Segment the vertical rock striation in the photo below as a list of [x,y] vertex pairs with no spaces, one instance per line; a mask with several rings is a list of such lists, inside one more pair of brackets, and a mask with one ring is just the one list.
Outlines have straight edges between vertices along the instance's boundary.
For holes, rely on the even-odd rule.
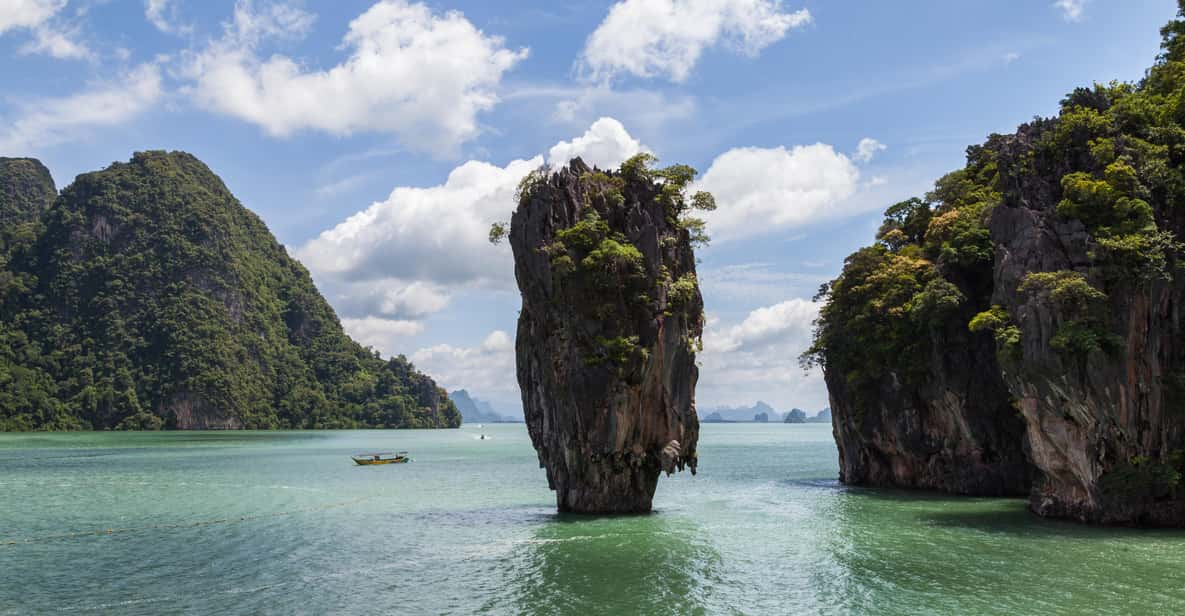
[[833,430],[840,456],[840,480],[851,485],[902,487],[939,490],[959,494],[985,496],[1020,496],[1028,493],[1030,476],[1024,450],[1024,427],[1012,405],[1012,399],[996,367],[995,349],[991,339],[973,335],[954,323],[931,332],[926,356],[924,377],[918,378],[889,371],[875,381],[873,394],[866,399],[852,395],[851,386],[840,370],[824,370],[832,407]]
[[522,302],[516,344],[517,372],[528,429],[561,511],[624,513],[649,511],[660,472],[695,468],[698,426],[693,396],[698,374],[695,357],[703,327],[703,305],[696,279],[691,233],[680,218],[685,205],[680,189],[690,178],[660,180],[658,174],[669,170],[650,170],[645,159],[627,161],[620,172],[601,172],[576,159],[556,172],[539,171],[524,179],[509,235]]
[[[1030,508],[1040,515],[1091,523],[1185,526],[1185,242],[1185,32],[1185,0],[1180,0],[1178,18],[1163,28],[1162,54],[1140,82],[1100,84],[1075,90],[1062,100],[1058,117],[1033,120],[1009,135],[992,135],[984,144],[968,148],[967,166],[940,179],[931,194],[890,207],[875,244],[848,257],[842,276],[827,286],[815,342],[805,358],[823,366],[831,397],[844,481],[978,493],[1011,492],[1031,475]],[[1028,465],[1017,463],[1016,453],[1024,451]]]
[[[989,224],[996,247],[994,304],[1004,307],[1021,336],[1003,363],[1003,377],[1024,418],[1032,462],[1041,474],[1031,493],[1030,508],[1043,516],[1072,518],[1083,522],[1185,526],[1185,494],[1179,482],[1185,463],[1185,342],[1181,312],[1185,299],[1185,276],[1181,271],[1179,249],[1146,245],[1131,263],[1107,247],[1109,239],[1083,221],[1058,215],[1059,203],[1069,195],[1056,180],[1098,164],[1092,160],[1040,159],[1039,150],[1058,130],[1060,122],[1037,122],[1022,126],[1016,134],[999,138],[995,147],[1005,181],[1003,205],[994,211]],[[1162,201],[1156,178],[1141,178],[1155,214],[1151,228],[1185,238],[1185,217]],[[1082,306],[1070,306],[1061,296],[1080,288]],[[1163,271],[1150,271],[1151,258],[1167,258]]]

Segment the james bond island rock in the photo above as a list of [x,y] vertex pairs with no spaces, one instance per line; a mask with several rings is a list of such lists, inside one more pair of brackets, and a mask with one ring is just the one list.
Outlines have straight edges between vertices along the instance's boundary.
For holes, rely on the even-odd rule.
[[[242,206],[215,174],[193,156],[184,153],[144,152],[101,171],[80,175],[6,251],[7,261],[0,270],[0,430],[308,428],[357,427],[456,427],[461,418],[443,391],[402,357],[384,360],[347,337],[331,307],[318,292],[306,270],[285,251],[258,217]],[[27,203],[42,204],[53,181],[10,181],[0,164],[0,196],[21,195]],[[24,169],[45,170],[38,164],[24,164]]]
[[[1023,445],[1032,473],[1030,508],[1038,514],[1095,523],[1185,526],[1185,260],[1185,105],[1185,19],[1165,26],[1162,55],[1140,83],[1099,85],[1074,91],[1062,101],[1059,117],[1037,120],[968,150],[968,166],[941,179],[925,200],[891,208],[876,245],[850,256],[842,276],[827,288],[815,344],[807,358],[821,363],[827,377],[845,481],[914,486],[929,470],[935,442],[961,444],[950,478],[927,486],[966,492],[968,478],[995,470],[1003,483],[1015,487],[1023,478],[1012,462]],[[985,466],[988,450],[1010,462]],[[1023,422],[1023,437],[1014,437],[1016,420]]]
[[703,305],[696,277],[693,243],[704,241],[702,221],[686,216],[690,208],[714,209],[710,194],[683,195],[696,171],[684,166],[652,169],[653,158],[642,154],[625,162],[617,173],[591,169],[578,158],[556,172],[541,171],[524,178],[509,234],[522,301],[516,345],[517,373],[529,432],[561,511],[617,513],[649,511],[659,475],[688,467],[695,473],[698,429],[694,395],[698,373],[695,361],[703,326]]

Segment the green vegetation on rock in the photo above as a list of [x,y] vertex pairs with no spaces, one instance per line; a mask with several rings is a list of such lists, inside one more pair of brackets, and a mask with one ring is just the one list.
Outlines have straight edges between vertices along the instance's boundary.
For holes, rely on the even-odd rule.
[[331,307],[316,290],[307,271],[279,245],[260,219],[241,205],[206,165],[185,153],[144,152],[102,171],[81,175],[41,217],[36,235],[10,247],[0,281],[0,430],[231,428],[444,427],[459,425],[460,417],[445,393],[401,356],[386,360],[346,337]]
[[[1037,120],[1021,129],[1029,147],[1016,159],[1000,154],[1011,136],[993,135],[982,145],[968,147],[966,167],[942,177],[925,199],[914,198],[888,208],[874,247],[862,249],[848,258],[841,276],[824,288],[820,297],[827,300],[818,321],[815,342],[804,356],[807,363],[826,364],[847,374],[850,381],[860,382],[890,369],[907,371],[921,352],[919,339],[931,327],[940,327],[962,292],[979,314],[969,324],[971,331],[993,331],[1002,351],[1015,352],[1021,335],[1004,306],[990,304],[994,248],[987,222],[1008,191],[1031,190],[1046,177],[1055,180],[1057,216],[1083,225],[1089,233],[1092,277],[1123,282],[1167,278],[1183,247],[1172,233],[1157,226],[1157,209],[1167,212],[1185,207],[1185,127],[1185,47],[1180,41],[1179,20],[1165,27],[1164,53],[1142,82],[1135,84],[1113,82],[1075,90],[1062,101],[1058,118]],[[1053,344],[1058,350],[1078,355],[1113,347],[1114,337],[1098,304],[1107,298],[1084,274],[1071,272],[1033,272],[1017,290],[1041,301],[1052,300],[1061,319]],[[938,309],[918,313],[925,304]]]

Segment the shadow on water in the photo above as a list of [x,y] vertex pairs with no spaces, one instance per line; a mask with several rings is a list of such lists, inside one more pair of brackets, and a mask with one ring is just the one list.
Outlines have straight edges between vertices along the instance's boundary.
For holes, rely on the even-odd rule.
[[[720,558],[693,520],[669,514],[656,513],[648,515],[606,517],[556,514],[541,522],[530,538],[516,547],[506,579],[512,586],[513,612],[524,614],[706,614],[705,600],[720,577]],[[490,612],[502,611],[510,606],[486,605]]]
[[[1028,511],[1026,499],[969,497],[938,493],[852,487],[838,489],[826,507],[815,510],[812,519],[820,522],[811,529],[820,559],[808,567],[814,602],[842,612],[909,614],[1052,612],[1067,613],[1142,612],[1135,605],[1151,606],[1166,599],[1175,605],[1179,597],[1146,595],[1144,587],[1180,588],[1164,581],[1180,560],[1175,550],[1165,548],[1185,538],[1183,531],[1087,526],[1066,521],[1041,518]],[[1119,596],[1128,602],[1125,609],[1116,609]]]
[[938,511],[919,516],[923,522],[938,527],[966,529],[984,532],[1008,534],[1027,537],[1106,538],[1139,537],[1180,540],[1185,539],[1185,530],[1162,528],[1143,528],[1116,526],[1085,525],[1071,520],[1044,518],[1028,511],[1026,501],[1009,501],[1016,506],[1008,510],[994,511]]

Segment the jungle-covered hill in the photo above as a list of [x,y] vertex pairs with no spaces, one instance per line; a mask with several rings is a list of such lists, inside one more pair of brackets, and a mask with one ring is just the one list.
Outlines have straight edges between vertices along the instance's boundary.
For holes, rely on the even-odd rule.
[[457,427],[461,417],[444,391],[401,356],[386,360],[349,338],[303,266],[289,256],[258,217],[244,207],[208,167],[189,153],[137,152],[130,161],[80,176],[58,196],[48,170],[33,159],[0,159],[0,411],[0,430],[413,427]]

